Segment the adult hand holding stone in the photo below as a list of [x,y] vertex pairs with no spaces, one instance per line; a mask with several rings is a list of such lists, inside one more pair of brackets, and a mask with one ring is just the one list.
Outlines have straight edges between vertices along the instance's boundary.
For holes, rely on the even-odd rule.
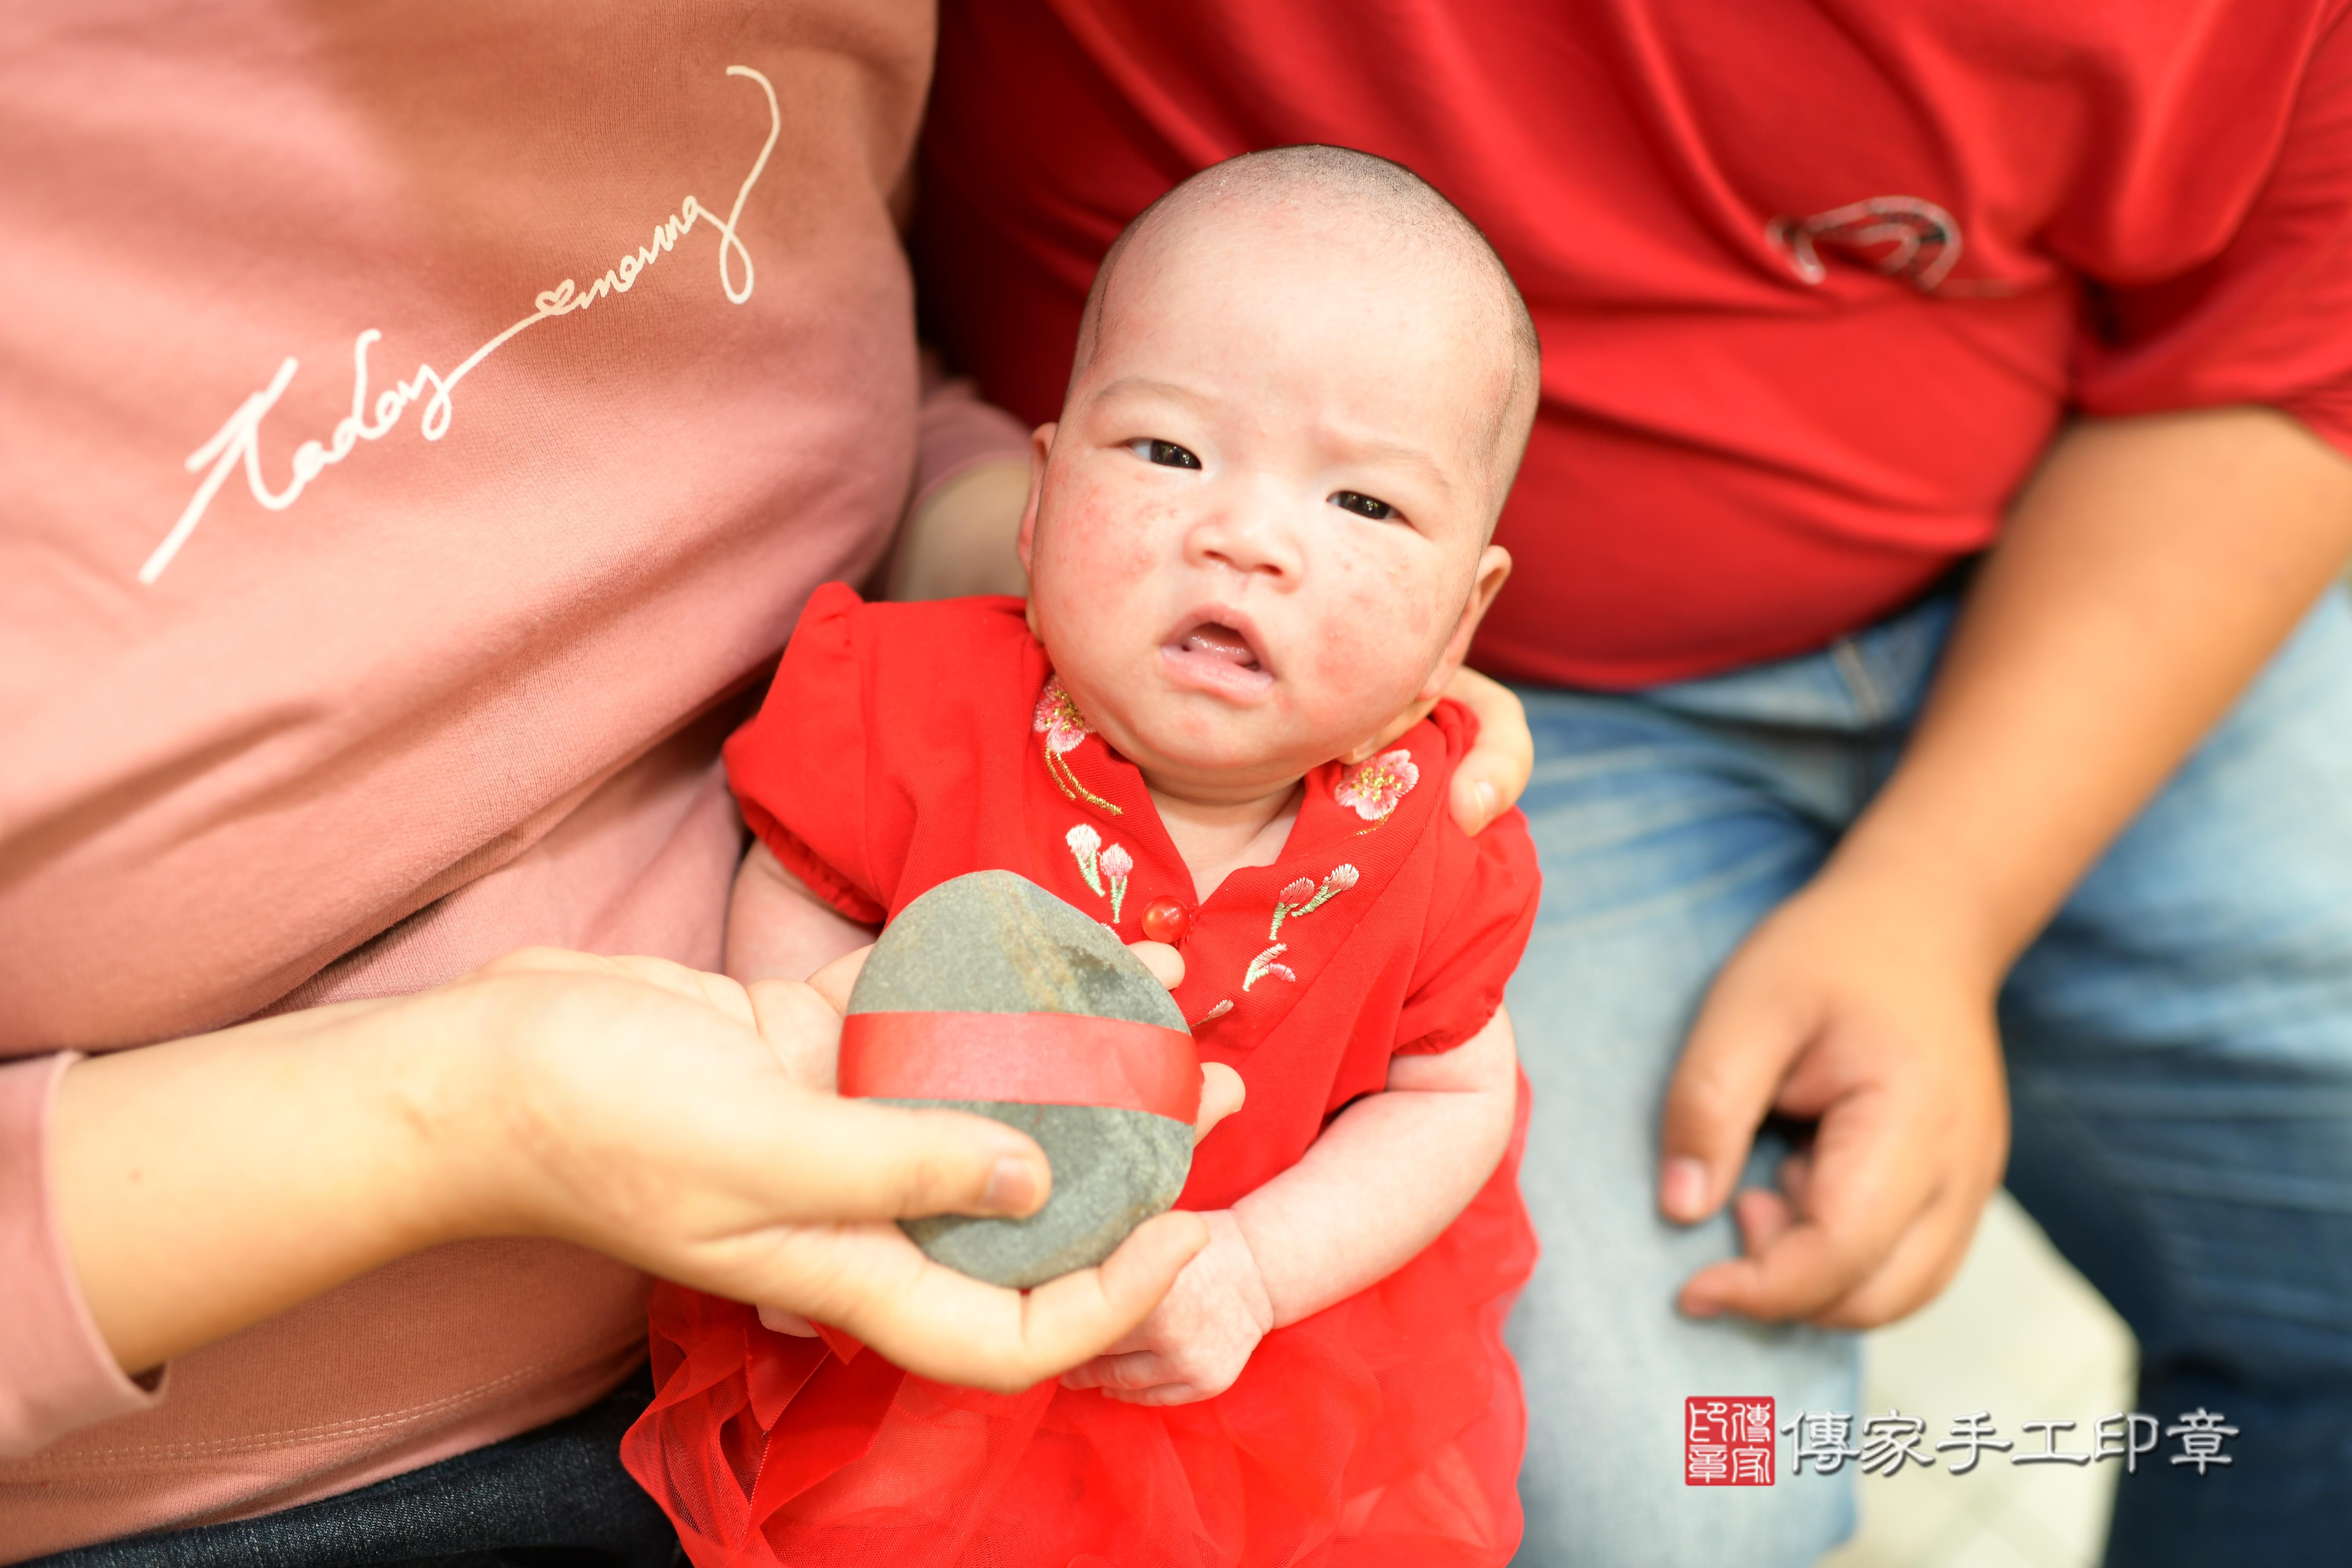
[[401,1256],[449,1240],[494,1236],[547,1236],[587,1246],[681,1282],[735,1298],[781,1303],[840,1325],[903,1366],[942,1380],[1004,1389],[1029,1385],[1087,1358],[1145,1317],[1206,1238],[1197,1216],[1170,1214],[1141,1228],[1105,1263],[1022,1297],[928,1263],[891,1221],[940,1212],[1018,1215],[1047,1197],[1048,1167],[1034,1142],[984,1118],[848,1103],[794,1080],[786,1062],[833,1048],[839,1012],[811,986],[766,982],[754,989],[664,962],[534,949],[425,994],[310,1010],[74,1065],[59,1083],[52,1152],[62,1232],[97,1325],[125,1369],[148,1369]]
[[[813,991],[835,1010],[844,1010],[873,949],[870,943],[839,958],[812,975],[806,986],[789,986],[772,982],[754,983],[749,993],[761,1014]],[[820,1031],[806,1029],[767,1030],[771,1037],[786,1043],[788,1071],[808,1087],[829,1091],[835,1088],[836,1051],[825,1047]],[[1246,1096],[1243,1080],[1232,1068],[1214,1062],[1202,1064],[1199,1102],[1191,1142],[1196,1143],[1226,1117],[1241,1108]],[[1183,981],[1184,964],[1179,951],[1162,942],[1142,942],[1127,944],[1127,949],[1160,985],[1171,991]],[[761,1306],[761,1321],[772,1331],[804,1336],[816,1332],[807,1314],[775,1301]],[[880,1225],[866,1227],[878,1234],[871,1245],[895,1258],[904,1237],[901,1226]],[[1091,1268],[1056,1279],[1031,1294],[1030,1300],[1097,1271]],[[1100,1267],[1108,1268],[1125,1257],[1139,1235],[1161,1222],[1150,1220]]]

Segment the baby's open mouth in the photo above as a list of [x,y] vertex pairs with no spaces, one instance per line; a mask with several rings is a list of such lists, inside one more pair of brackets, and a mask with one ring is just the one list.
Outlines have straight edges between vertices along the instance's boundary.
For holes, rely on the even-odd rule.
[[1194,679],[1211,688],[1238,695],[1256,692],[1271,685],[1273,678],[1249,634],[1242,628],[1214,619],[1202,619],[1187,625],[1163,645],[1163,657]]
[[1232,626],[1211,622],[1194,626],[1179,639],[1179,645],[1183,650],[1221,659],[1244,669],[1257,670],[1262,666],[1246,636]]

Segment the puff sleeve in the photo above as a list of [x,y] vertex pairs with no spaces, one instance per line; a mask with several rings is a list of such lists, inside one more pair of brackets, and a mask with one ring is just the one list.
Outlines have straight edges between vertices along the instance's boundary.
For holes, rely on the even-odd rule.
[[1449,1050],[1479,1032],[1495,1014],[1529,938],[1540,899],[1540,878],[1537,855],[1526,817],[1515,809],[1499,817],[1474,839],[1465,835],[1448,819],[1440,822],[1440,857],[1423,947],[1396,1029],[1396,1054],[1427,1054]]
[[888,868],[876,865],[868,811],[872,792],[871,719],[856,621],[863,601],[845,584],[822,585],[810,598],[793,632],[760,712],[729,741],[724,750],[728,776],[748,826],[793,875],[848,920],[877,926],[885,919]]

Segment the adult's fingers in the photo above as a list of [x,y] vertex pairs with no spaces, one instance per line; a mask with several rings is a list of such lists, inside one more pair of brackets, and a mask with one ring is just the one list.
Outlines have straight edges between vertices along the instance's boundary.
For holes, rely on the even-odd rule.
[[695,1147],[709,1152],[728,1190],[730,1207],[712,1212],[706,1222],[716,1234],[749,1234],[769,1225],[890,1220],[943,1214],[1021,1217],[1035,1212],[1051,1192],[1051,1167],[1034,1140],[994,1120],[957,1110],[912,1109],[846,1100],[773,1080],[766,1084],[739,1083],[739,1097],[729,1104],[706,1107]]
[[1734,1211],[1745,1254],[1751,1257],[1760,1254],[1797,1223],[1798,1211],[1791,1199],[1780,1193],[1757,1189],[1740,1191],[1734,1200]]
[[1748,978],[1741,953],[1721,973],[1700,1011],[1670,1083],[1664,1115],[1659,1204],[1667,1219],[1693,1224],[1714,1213],[1729,1194],[1747,1159],[1754,1136],[1791,1062],[1805,1044],[1815,1022],[1811,1011],[1789,1005]]
[[1194,1142],[1196,1145],[1223,1119],[1243,1108],[1246,1092],[1244,1081],[1236,1070],[1224,1064],[1211,1062],[1202,1064],[1202,1088],[1200,1110],[1195,1124]]
[[1947,1188],[1938,1191],[1879,1268],[1843,1297],[1814,1315],[1811,1321],[1824,1328],[1874,1329],[1905,1317],[1938,1295],[1963,1263],[1982,1210],[1982,1201]]
[[[1202,1064],[1202,1092],[1193,1136],[1196,1144],[1226,1117],[1242,1108],[1246,1091],[1238,1072],[1222,1063]],[[1159,982],[1172,992],[1182,984],[1186,969],[1181,952],[1171,944],[1149,941],[1127,943],[1128,950],[1148,967]]]
[[1010,1392],[1026,1388],[1093,1357],[1140,1322],[1160,1302],[1185,1265],[1208,1241],[1207,1226],[1196,1214],[1171,1211],[1140,1226],[1104,1264],[1064,1277],[1024,1294],[992,1288],[927,1261],[896,1289],[866,1289],[854,1309],[835,1320],[902,1367],[943,1381]]
[[1453,816],[1465,832],[1474,835],[1517,802],[1532,774],[1534,746],[1522,701],[1505,686],[1465,668],[1457,670],[1445,694],[1468,709],[1479,721],[1478,737],[1471,751],[1456,767],[1449,790],[1449,803]]
[[751,1026],[754,1021],[753,1010],[743,986],[725,975],[701,971],[669,960],[644,955],[602,955],[553,947],[530,947],[509,952],[482,966],[479,973],[562,973],[623,977],[647,984],[670,994],[709,1005],[734,1021]]
[[1931,1167],[1906,1146],[1919,1131],[1895,1113],[1883,1089],[1860,1090],[1827,1109],[1817,1133],[1807,1180],[1805,1208],[1793,1223],[1774,1232],[1765,1205],[1752,1205],[1748,1219],[1767,1222],[1750,1232],[1763,1241],[1750,1255],[1704,1268],[1685,1283],[1679,1300],[1684,1310],[1698,1317],[1728,1310],[1767,1321],[1814,1317],[1842,1300],[1876,1272],[1928,1205],[1937,1180]]
[[806,983],[782,981],[759,981],[747,987],[758,1030],[793,1080],[803,1088],[828,1094],[835,1091],[842,1015],[821,993]]
[[1783,1159],[1778,1172],[1779,1190],[1751,1188],[1740,1191],[1734,1199],[1734,1211],[1746,1255],[1752,1257],[1761,1253],[1797,1222],[1807,1203],[1811,1167],[1811,1153],[1800,1151]]

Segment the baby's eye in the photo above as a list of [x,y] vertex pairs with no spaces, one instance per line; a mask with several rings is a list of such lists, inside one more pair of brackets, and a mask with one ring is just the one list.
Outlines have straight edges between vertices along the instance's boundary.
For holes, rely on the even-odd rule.
[[1182,447],[1164,440],[1152,438],[1136,440],[1129,444],[1129,448],[1139,458],[1155,465],[1198,470],[1202,466],[1197,456]]
[[1339,491],[1328,498],[1331,504],[1356,514],[1373,520],[1388,520],[1395,514],[1395,509],[1388,503],[1374,498],[1355,491]]

